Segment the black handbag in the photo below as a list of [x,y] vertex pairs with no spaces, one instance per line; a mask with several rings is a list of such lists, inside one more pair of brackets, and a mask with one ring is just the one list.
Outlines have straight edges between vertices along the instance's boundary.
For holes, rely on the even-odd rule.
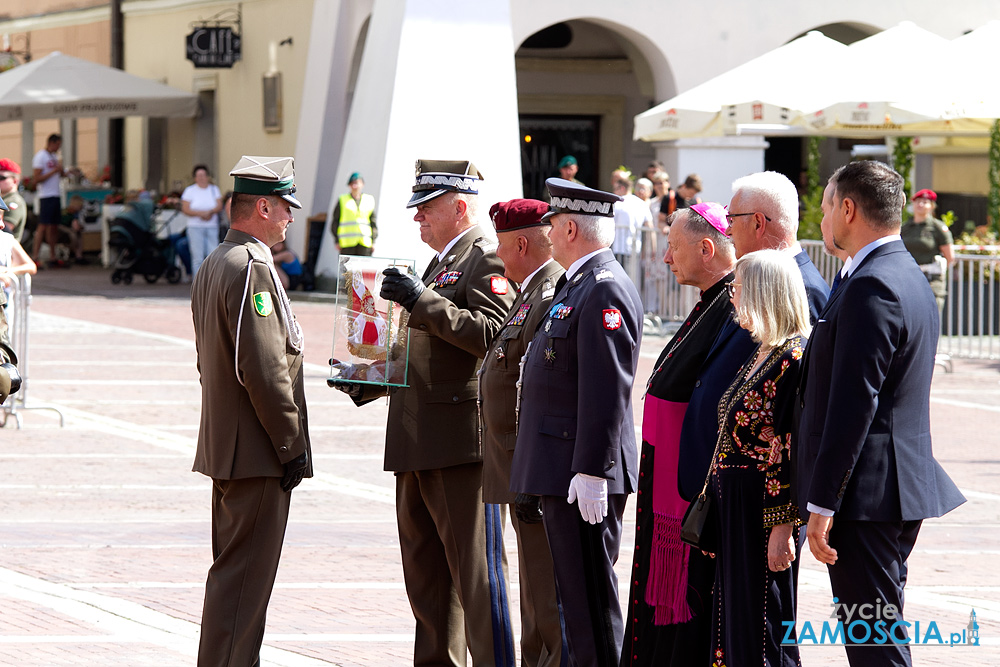
[[709,553],[716,553],[719,545],[719,524],[718,511],[712,497],[708,495],[706,488],[691,502],[683,518],[680,535],[681,541],[693,547]]
[[682,519],[680,535],[681,541],[693,547],[712,554],[717,553],[720,535],[718,509],[713,499],[708,492],[708,485],[715,468],[722,436],[720,428],[720,433],[705,482],[701,491],[691,502]]

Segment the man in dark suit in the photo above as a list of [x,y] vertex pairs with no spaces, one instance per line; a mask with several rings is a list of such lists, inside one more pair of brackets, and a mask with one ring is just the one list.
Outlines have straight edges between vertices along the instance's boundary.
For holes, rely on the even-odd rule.
[[[939,329],[938,311],[932,291],[900,239],[901,212],[905,202],[903,178],[882,162],[860,161],[843,166],[831,178],[824,193],[822,231],[827,248],[841,250],[853,258],[847,277],[832,296],[813,331],[807,347],[800,389],[801,416],[797,449],[798,498],[807,527],[810,550],[819,561],[828,565],[833,593],[841,611],[857,605],[894,605],[901,620],[908,559],[923,519],[941,516],[965,500],[933,457],[930,434],[929,396]],[[901,625],[882,646],[847,647],[848,660],[854,666],[910,665],[910,654]],[[873,626],[872,645],[879,635]]]
[[803,278],[810,307],[810,320],[814,325],[829,296],[829,287],[797,239],[799,204],[796,188],[788,178],[778,172],[758,172],[738,179],[732,184],[733,194],[728,210],[729,227],[727,231],[735,246],[737,259],[750,252],[765,249],[777,249],[786,251],[794,256]]
[[551,556],[541,517],[537,496],[521,496],[519,505],[515,505],[516,495],[510,491],[510,470],[517,436],[518,384],[521,359],[539,324],[548,312],[558,279],[565,271],[553,258],[547,223],[541,221],[549,206],[540,200],[516,199],[494,205],[489,212],[498,236],[497,256],[503,261],[505,276],[520,286],[518,296],[506,317],[506,322],[494,339],[485,357],[480,374],[480,424],[484,458],[483,481],[483,501],[512,510],[511,519],[517,539],[520,583],[521,639],[521,664],[525,667],[557,667],[561,664],[563,641]]
[[[812,323],[816,322],[829,297],[829,287],[797,239],[799,206],[797,191],[789,179],[778,172],[759,172],[738,179],[732,184],[733,194],[727,216],[727,235],[732,239],[737,259],[748,253],[765,249],[782,250],[793,255],[799,267],[806,290]],[[722,395],[755,346],[747,330],[731,319],[720,331],[702,366],[685,415],[679,470],[679,487],[684,498],[691,499],[700,491],[715,444],[718,425],[717,406]]]
[[230,174],[235,177],[231,227],[224,242],[206,258],[191,287],[191,303],[202,392],[202,410],[194,470],[213,478],[212,544],[214,560],[206,584],[198,662],[199,667],[258,664],[267,607],[277,570],[288,515],[291,491],[304,477],[312,477],[310,446],[302,370],[302,335],[275,270],[269,247],[284,239],[286,226],[292,222],[292,209],[301,207],[294,196],[292,158],[243,157]]
[[613,205],[620,197],[559,179],[549,179],[552,253],[557,262],[567,268],[549,310],[531,344],[525,363],[519,429],[511,472],[511,491],[541,496],[542,518],[551,549],[558,594],[563,610],[570,665],[618,666],[623,638],[623,625],[614,565],[618,557],[626,495],[637,487],[637,453],[630,395],[639,353],[643,312],[638,292],[609,249],[614,238]]
[[[409,312],[410,335],[407,386],[396,391],[389,400],[384,469],[395,472],[397,522],[406,590],[416,621],[414,665],[464,665],[468,649],[476,666],[500,665],[514,651],[500,562],[503,556],[499,507],[482,503],[483,456],[478,434],[476,374],[489,345],[502,326],[516,294],[504,276],[494,243],[478,225],[478,188],[482,176],[472,162],[419,160],[413,194],[406,208],[415,208],[422,241],[436,252],[421,279],[386,268],[380,296],[398,303]],[[387,393],[383,385],[336,384],[360,405]]]

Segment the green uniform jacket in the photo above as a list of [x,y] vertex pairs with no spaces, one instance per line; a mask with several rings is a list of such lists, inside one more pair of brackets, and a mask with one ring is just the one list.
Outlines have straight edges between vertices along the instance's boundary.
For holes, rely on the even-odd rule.
[[[192,309],[202,393],[202,411],[194,470],[216,479],[238,479],[254,477],[281,477],[284,473],[284,464],[309,450],[311,456],[300,354],[288,342],[285,323],[264,247],[248,234],[230,229],[224,241],[202,264],[192,286]],[[268,294],[272,307],[262,316],[255,305],[254,294]],[[306,476],[312,476],[311,464]]]
[[[425,289],[412,309],[409,319],[410,335],[407,386],[391,395],[387,424],[384,469],[401,472],[438,469],[482,460],[477,421],[477,371],[491,341],[504,322],[504,318],[515,298],[515,291],[503,276],[502,263],[495,253],[495,244],[478,227],[465,234],[442,261],[435,260],[424,277]],[[365,384],[360,404],[385,393],[382,387]]]
[[27,214],[27,206],[25,201],[16,189],[2,197],[4,202],[10,210],[4,213],[4,221],[5,227],[9,228],[16,239],[20,242],[22,238],[26,222]]
[[519,363],[539,324],[545,316],[555,292],[555,284],[565,270],[556,262],[552,261],[538,271],[524,287],[507,316],[505,325],[496,336],[483,362],[480,377],[480,399],[481,433],[484,452],[483,497],[485,503],[513,503],[515,495],[509,491],[510,468],[517,435],[516,409],[517,401],[516,383],[519,376]]

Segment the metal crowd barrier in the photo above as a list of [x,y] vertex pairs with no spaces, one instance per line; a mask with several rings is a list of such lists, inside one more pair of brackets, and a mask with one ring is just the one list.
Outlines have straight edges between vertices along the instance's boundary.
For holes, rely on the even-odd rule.
[[[940,359],[947,368],[947,357],[1000,359],[1000,246],[964,246],[956,245],[954,264],[949,268],[948,297],[945,304],[938,350]],[[631,276],[638,276],[636,283],[644,304],[646,333],[665,333],[669,323],[683,320],[698,301],[699,295],[697,288],[679,285],[667,265],[663,263],[665,236],[658,236],[656,253],[639,251],[630,257],[625,268]],[[826,253],[821,240],[800,241],[825,280],[830,284],[842,265],[840,260]],[[969,254],[969,250],[995,253],[991,255]]]
[[18,279],[12,286],[12,293],[8,302],[7,311],[8,328],[11,346],[18,358],[17,368],[22,379],[21,387],[17,393],[10,395],[2,405],[2,418],[0,418],[0,426],[7,425],[9,416],[13,416],[18,429],[23,427],[22,413],[29,410],[47,410],[55,412],[59,417],[60,427],[64,426],[64,416],[57,408],[43,405],[26,405],[30,386],[30,375],[29,360],[30,354],[29,337],[30,307],[32,298],[31,289],[31,276],[27,274],[18,275]]

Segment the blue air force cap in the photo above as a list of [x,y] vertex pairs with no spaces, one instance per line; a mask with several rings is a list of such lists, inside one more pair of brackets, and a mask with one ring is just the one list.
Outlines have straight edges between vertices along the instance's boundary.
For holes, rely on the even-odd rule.
[[615,194],[593,189],[577,183],[560,178],[548,178],[545,183],[551,197],[548,211],[543,217],[543,221],[549,220],[553,216],[560,213],[592,215],[607,217],[614,217],[614,204],[624,199]]

